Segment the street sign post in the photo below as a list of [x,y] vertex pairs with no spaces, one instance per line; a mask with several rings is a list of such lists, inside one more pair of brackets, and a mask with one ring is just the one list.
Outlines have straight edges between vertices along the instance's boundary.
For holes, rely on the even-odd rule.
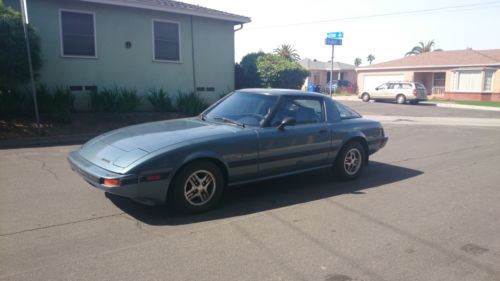
[[334,46],[337,45],[339,46],[342,45],[343,32],[328,32],[325,40],[325,44],[327,45],[331,45],[332,47],[331,63],[330,82],[329,88],[330,96],[332,96],[333,90],[333,78],[334,58]]

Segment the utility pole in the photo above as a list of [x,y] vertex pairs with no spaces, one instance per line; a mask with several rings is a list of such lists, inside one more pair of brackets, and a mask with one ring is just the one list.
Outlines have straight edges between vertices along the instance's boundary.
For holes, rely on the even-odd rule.
[[30,45],[27,28],[26,24],[29,24],[28,16],[27,11],[27,5],[26,0],[20,0],[21,7],[22,21],[23,28],[26,45],[27,51],[28,60],[30,77],[30,81],[33,99],[37,126],[37,132],[40,136],[40,121],[38,109],[36,90],[33,71],[31,54]]

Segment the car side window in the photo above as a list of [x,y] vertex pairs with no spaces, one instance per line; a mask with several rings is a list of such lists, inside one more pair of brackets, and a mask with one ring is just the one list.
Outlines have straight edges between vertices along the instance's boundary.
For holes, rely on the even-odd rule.
[[389,84],[383,84],[377,87],[378,90],[383,90],[387,89],[388,85]]
[[411,89],[412,88],[411,84],[406,83],[401,85],[403,85],[403,87],[401,88],[406,89]]
[[361,115],[352,109],[338,102],[335,102],[335,106],[336,105],[340,115],[341,119],[347,119],[360,118],[361,116]]
[[287,98],[278,106],[276,113],[271,122],[271,126],[277,126],[282,122],[284,118],[290,117],[295,119],[297,125],[303,124],[307,124],[324,122],[324,110],[321,99],[307,98]]

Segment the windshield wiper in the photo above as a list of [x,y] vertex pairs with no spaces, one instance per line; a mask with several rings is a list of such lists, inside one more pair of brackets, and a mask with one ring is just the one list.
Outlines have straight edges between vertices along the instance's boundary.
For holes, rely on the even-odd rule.
[[215,120],[218,120],[223,121],[223,122],[232,124],[243,127],[244,128],[245,128],[245,124],[241,123],[231,119],[224,117],[217,116],[212,118]]

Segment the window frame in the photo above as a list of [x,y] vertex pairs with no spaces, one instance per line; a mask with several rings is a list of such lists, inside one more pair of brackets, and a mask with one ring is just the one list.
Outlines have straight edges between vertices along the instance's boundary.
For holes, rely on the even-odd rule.
[[[151,32],[152,38],[151,36],[152,44],[152,56],[153,54],[152,60],[153,62],[168,63],[182,63],[182,53],[181,32],[181,23],[178,21],[168,20],[153,18],[151,21]],[[179,56],[179,60],[170,60],[156,59],[155,37],[155,32],[154,28],[155,26],[155,22],[161,22],[175,24],[177,25],[178,33]]]
[[[453,71],[453,88],[452,88],[454,92],[463,93],[487,93],[492,92],[492,88],[489,90],[485,89],[486,75],[486,73],[492,73],[491,83],[491,87],[493,87],[494,83],[495,73],[496,70],[487,68],[488,69],[476,70],[461,69]],[[461,91],[459,90],[460,78],[460,74],[464,72],[479,72],[480,74],[480,88],[479,90],[471,91]]]
[[[96,13],[93,11],[84,10],[62,9],[63,8],[59,9],[59,28],[60,50],[60,56],[63,58],[71,58],[92,59],[97,59],[98,57],[97,40],[96,17]],[[62,14],[63,12],[67,12],[84,14],[88,14],[92,15],[93,22],[94,36],[94,56],[76,55],[68,55],[64,54],[64,44],[63,31]]]

